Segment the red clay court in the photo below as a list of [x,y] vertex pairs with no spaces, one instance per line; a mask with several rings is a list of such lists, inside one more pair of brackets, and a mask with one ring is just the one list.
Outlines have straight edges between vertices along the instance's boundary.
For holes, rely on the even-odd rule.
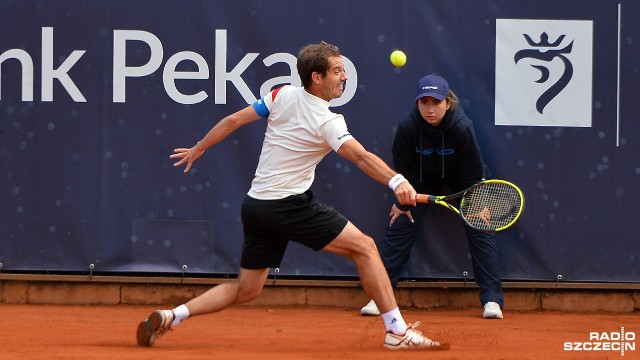
[[414,359],[419,358],[444,359],[640,359],[639,350],[629,350],[637,341],[628,341],[623,356],[619,350],[564,351],[565,342],[589,342],[590,332],[619,333],[622,327],[636,335],[640,327],[640,318],[637,313],[571,313],[548,311],[506,311],[504,320],[482,320],[480,309],[446,310],[404,310],[403,314],[407,321],[420,320],[423,332],[433,338],[451,343],[451,349],[446,351],[391,351],[383,349],[383,327],[380,317],[361,317],[356,308],[313,306],[245,306],[231,308],[219,313],[189,319],[150,348],[137,347],[135,339],[136,326],[157,306],[22,305],[1,303],[0,352],[2,359],[173,359],[281,359]]

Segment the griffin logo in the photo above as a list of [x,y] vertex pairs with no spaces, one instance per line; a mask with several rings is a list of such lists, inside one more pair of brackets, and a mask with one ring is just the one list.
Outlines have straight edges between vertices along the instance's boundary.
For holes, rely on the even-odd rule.
[[[570,60],[564,55],[570,53],[573,45],[573,41],[559,50],[558,48],[566,35],[561,35],[555,42],[549,43],[547,34],[544,31],[540,36],[540,43],[535,43],[526,33],[524,36],[527,42],[534,49],[524,49],[517,52],[513,58],[516,64],[521,60],[525,58],[530,58],[540,60],[546,62],[552,62],[555,58],[559,58],[563,65],[564,69],[559,79],[548,88],[538,99],[536,103],[536,109],[541,115],[544,109],[567,85],[570,82],[573,75],[573,67]],[[550,71],[547,67],[540,65],[529,65],[541,72],[541,77],[535,82],[540,83],[544,83],[548,81],[550,76]]]
[[593,22],[585,20],[541,20],[519,19],[496,19],[496,58],[495,71],[496,81],[495,125],[590,127],[592,121],[593,35]]

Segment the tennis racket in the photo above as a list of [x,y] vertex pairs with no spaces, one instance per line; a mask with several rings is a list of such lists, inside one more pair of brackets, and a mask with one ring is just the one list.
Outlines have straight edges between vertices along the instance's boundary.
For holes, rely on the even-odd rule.
[[[491,179],[482,181],[460,192],[444,196],[438,196],[422,194],[416,194],[416,201],[420,203],[437,204],[445,207],[455,212],[470,226],[479,230],[489,232],[496,232],[504,230],[516,223],[522,213],[524,205],[524,197],[522,191],[514,184],[505,180]],[[460,198],[458,207],[448,202]]]

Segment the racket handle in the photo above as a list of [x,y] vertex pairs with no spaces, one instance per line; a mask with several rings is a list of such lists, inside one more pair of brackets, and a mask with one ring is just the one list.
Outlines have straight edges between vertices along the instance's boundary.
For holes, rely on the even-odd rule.
[[435,196],[431,195],[421,194],[416,194],[416,202],[421,203],[431,203],[435,202]]

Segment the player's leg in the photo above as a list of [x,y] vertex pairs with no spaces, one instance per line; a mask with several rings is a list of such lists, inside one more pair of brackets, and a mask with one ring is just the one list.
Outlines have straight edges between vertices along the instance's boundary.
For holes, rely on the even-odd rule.
[[273,216],[282,205],[272,202],[267,202],[251,198],[246,196],[242,205],[241,212],[244,234],[244,239],[240,263],[241,267],[237,280],[231,283],[222,284],[215,287],[198,297],[193,299],[185,304],[191,316],[219,311],[234,304],[244,303],[254,299],[261,293],[268,274],[268,269],[279,265],[286,249],[288,241],[277,236],[278,226],[283,220]]
[[259,296],[261,293],[268,275],[268,268],[255,270],[241,268],[238,277],[235,281],[218,285],[199,296],[191,300],[185,304],[189,311],[190,316],[198,315],[220,311],[232,305],[244,303],[252,300]]
[[[393,224],[387,227],[386,231],[379,248],[379,252],[393,288],[395,288],[406,265],[411,254],[412,248],[427,205],[420,205],[411,209],[413,221],[407,216],[403,215],[397,218]],[[360,310],[360,314],[364,316],[376,316],[381,314],[375,301],[371,300]]]
[[364,234],[349,221],[341,233],[332,241],[324,247],[324,250],[350,258],[356,265],[364,291],[379,304],[387,333],[385,339],[384,347],[390,349],[401,349],[416,348],[438,350],[444,350],[449,348],[449,344],[437,342],[423,335],[421,331],[417,330],[419,323],[407,324],[400,313],[396,303],[392,287],[374,241],[371,237]]
[[241,215],[244,228],[244,240],[241,259],[241,267],[238,277],[234,282],[218,285],[192,300],[171,310],[157,310],[139,324],[137,332],[137,342],[143,346],[151,346],[155,340],[187,318],[191,316],[219,311],[232,305],[246,302],[252,300],[261,293],[268,274],[268,269],[279,264],[287,246],[287,240],[272,235],[272,224],[278,222],[268,217],[275,212],[273,206],[264,206],[265,202],[253,199],[246,196],[242,204]]
[[387,312],[397,307],[392,287],[376,246],[372,238],[364,234],[349,221],[342,232],[324,248],[324,250],[347,257],[355,263],[365,293],[375,300],[379,308],[383,312]]
[[136,336],[138,344],[142,346],[151,346],[155,341],[188,317],[198,315],[220,311],[232,305],[247,302],[257,297],[261,292],[268,274],[268,268],[253,270],[241,268],[238,278],[234,282],[217,285],[206,292],[184,304],[177,307],[171,310],[156,310],[146,319],[139,323]]

